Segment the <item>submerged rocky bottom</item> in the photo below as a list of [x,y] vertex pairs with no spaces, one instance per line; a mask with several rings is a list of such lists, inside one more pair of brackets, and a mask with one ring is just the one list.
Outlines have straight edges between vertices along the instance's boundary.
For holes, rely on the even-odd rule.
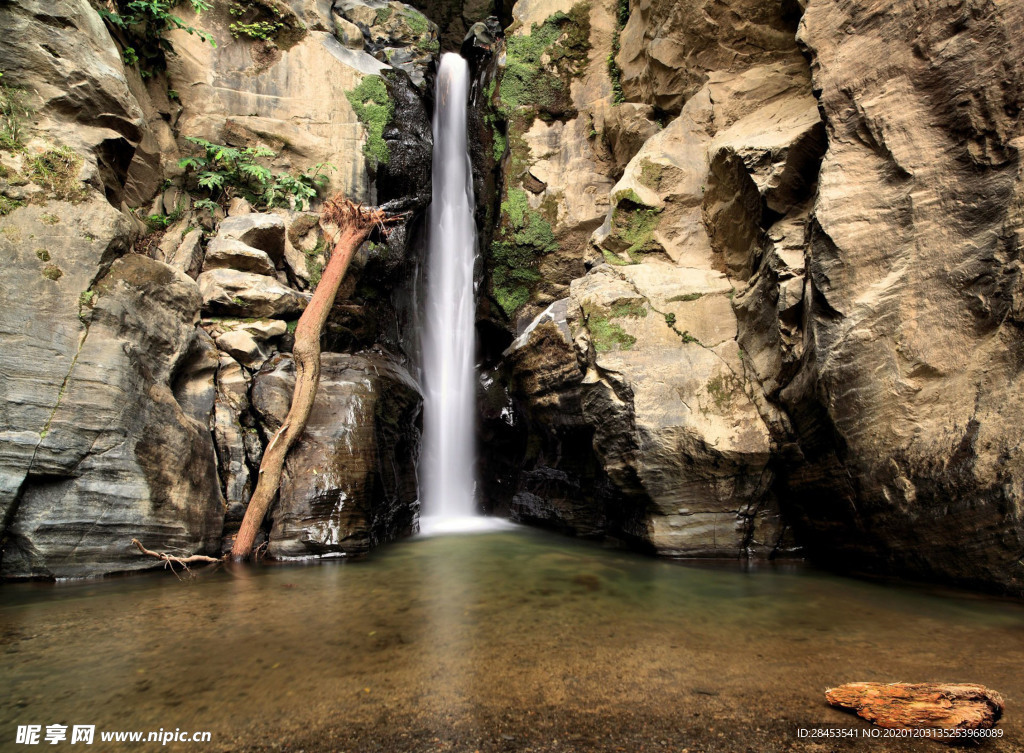
[[824,688],[853,680],[978,682],[1001,692],[1007,704],[1002,737],[981,743],[984,751],[1024,750],[1024,729],[1018,709],[1024,694],[1024,605],[982,598],[867,583],[794,568],[689,567],[523,529],[483,534],[418,538],[387,547],[362,560],[287,567],[225,568],[181,584],[168,574],[62,585],[12,584],[0,588],[0,674],[0,749],[13,748],[18,724],[96,724],[98,730],[210,730],[211,743],[170,743],[171,750],[338,751],[718,751],[725,753],[852,750],[940,751],[932,741],[800,738],[798,729],[870,729],[867,723],[825,705]]

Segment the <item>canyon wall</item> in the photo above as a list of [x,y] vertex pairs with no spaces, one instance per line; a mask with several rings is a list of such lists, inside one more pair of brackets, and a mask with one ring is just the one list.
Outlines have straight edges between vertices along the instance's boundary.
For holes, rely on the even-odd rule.
[[[1018,592],[1024,580],[1020,373],[1021,105],[1020,7],[990,2],[949,2],[925,9],[911,2],[676,3],[642,0],[627,7],[592,2],[586,8],[590,46],[585,64],[566,83],[572,104],[553,114],[540,96],[520,102],[509,120],[505,222],[516,222],[516,196],[550,225],[554,241],[530,263],[540,273],[503,319],[513,341],[497,369],[520,427],[526,468],[506,485],[512,517],[590,535],[612,535],[668,555],[736,557],[800,551],[829,566],[917,576]],[[523,63],[521,37],[573,5],[519,2],[508,42],[508,71]],[[551,44],[548,54],[558,58],[567,35]],[[500,304],[504,271],[490,289]],[[496,108],[509,111],[499,84]]]
[[[229,544],[248,502],[263,449],[279,421],[292,377],[291,334],[326,261],[327,239],[314,211],[319,198],[336,191],[371,204],[397,200],[410,214],[388,239],[367,243],[355,259],[325,333],[325,376],[309,431],[289,458],[280,499],[266,525],[268,553],[280,557],[352,555],[416,529],[419,399],[416,377],[416,279],[430,189],[432,75],[440,49],[456,49],[470,30],[476,71],[473,157],[482,253],[479,305],[482,505],[525,522],[681,557],[807,556],[831,567],[928,578],[1020,593],[1024,584],[1021,352],[1024,197],[1020,159],[1024,8],[990,0],[933,3],[809,0],[707,2],[526,0],[511,4],[374,0],[248,0],[197,14],[179,6],[180,27],[161,30],[165,46],[151,51],[111,18],[112,4],[25,2],[0,6],[8,41],[0,50],[0,242],[8,267],[0,283],[0,576],[75,577],[151,566],[127,545],[136,536],[151,548],[216,554]],[[287,175],[300,203],[269,191],[222,190],[204,173],[220,148],[257,160],[237,181]],[[503,39],[474,24],[490,13],[508,25]]]

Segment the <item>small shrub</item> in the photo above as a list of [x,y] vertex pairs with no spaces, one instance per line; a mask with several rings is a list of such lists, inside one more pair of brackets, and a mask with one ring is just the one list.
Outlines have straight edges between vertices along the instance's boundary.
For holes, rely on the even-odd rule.
[[703,297],[702,293],[697,292],[685,294],[676,295],[666,299],[666,302],[689,302],[698,300]]
[[5,216],[19,208],[25,206],[24,202],[13,199],[3,195],[0,195],[0,216]]

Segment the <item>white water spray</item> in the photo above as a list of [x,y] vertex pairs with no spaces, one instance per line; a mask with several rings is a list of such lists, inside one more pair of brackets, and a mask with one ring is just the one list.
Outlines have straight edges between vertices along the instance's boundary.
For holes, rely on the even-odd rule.
[[467,145],[467,121],[469,73],[466,61],[456,53],[443,54],[437,76],[433,133],[432,202],[430,212],[428,270],[423,337],[424,425],[423,453],[420,468],[422,511],[421,530],[426,533],[472,530],[488,527],[492,520],[477,516],[474,496],[476,455],[475,448],[474,290],[473,271],[477,250],[471,165]]

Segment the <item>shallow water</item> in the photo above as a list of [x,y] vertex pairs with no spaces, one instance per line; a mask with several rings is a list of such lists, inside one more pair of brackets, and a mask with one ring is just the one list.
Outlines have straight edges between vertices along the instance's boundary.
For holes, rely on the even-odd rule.
[[[823,703],[824,688],[852,680],[979,682],[999,691],[1007,702],[1003,739],[985,742],[984,751],[1024,751],[1020,706],[1024,691],[1024,608],[1021,604],[871,584],[798,569],[695,568],[523,529],[485,534],[420,538],[383,548],[364,560],[289,567],[223,568],[182,584],[168,574],[64,585],[10,584],[0,587],[0,749],[30,750],[14,743],[17,724],[96,724],[98,730],[210,730],[212,743],[167,745],[174,750],[521,751],[716,751],[943,750],[931,741],[826,741],[797,738],[797,728],[867,729],[868,725]],[[139,747],[110,743],[109,751]]]

